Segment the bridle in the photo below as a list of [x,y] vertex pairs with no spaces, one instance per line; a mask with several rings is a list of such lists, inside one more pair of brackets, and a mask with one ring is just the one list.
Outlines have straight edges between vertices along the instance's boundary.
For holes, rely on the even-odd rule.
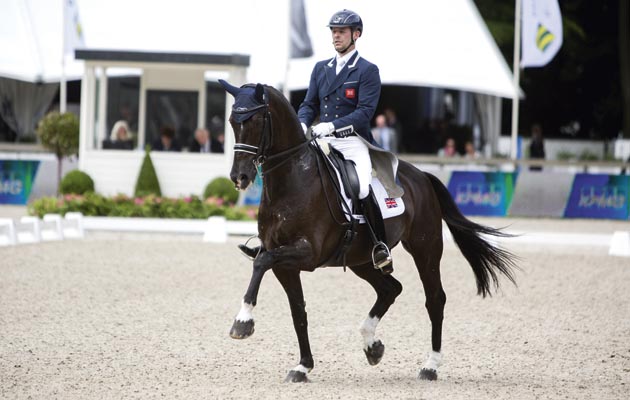
[[[254,157],[252,161],[261,177],[282,165],[300,150],[312,142],[315,138],[308,139],[304,142],[283,151],[273,154],[268,154],[273,140],[273,126],[268,100],[268,96],[265,89],[264,99],[264,103],[251,107],[237,107],[235,104],[232,109],[232,114],[253,114],[240,120],[241,132],[243,128],[243,124],[254,116],[258,114],[257,110],[263,110],[263,126],[261,131],[259,145],[255,146],[243,143],[235,143],[234,148],[234,152],[241,152],[253,155]],[[270,168],[263,170],[263,165],[270,161],[279,159],[286,156],[286,158]],[[245,87],[254,85],[245,85]]]

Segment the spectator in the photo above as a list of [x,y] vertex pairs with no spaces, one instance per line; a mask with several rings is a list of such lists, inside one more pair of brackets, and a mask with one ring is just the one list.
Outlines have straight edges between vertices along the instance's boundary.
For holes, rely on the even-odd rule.
[[211,151],[210,132],[205,128],[197,128],[194,133],[194,138],[191,143],[190,148],[190,152],[199,153],[207,153]]
[[387,126],[386,118],[384,114],[379,114],[375,120],[376,126],[372,129],[372,133],[375,140],[384,150],[390,151],[394,152],[395,138],[395,132],[393,128]]
[[391,151],[395,153],[400,152],[399,146],[400,138],[402,134],[402,126],[398,120],[397,115],[393,109],[389,108],[385,108],[384,113],[386,120],[387,126],[392,129],[391,140]]
[[[530,155],[530,159],[545,159],[545,152],[543,135],[541,126],[538,124],[533,124],[531,130],[531,142],[529,147]],[[530,170],[542,170],[542,166],[530,166]]]
[[213,153],[224,153],[224,135],[221,131],[215,138],[214,135],[211,139],[210,150]]
[[164,126],[160,131],[160,138],[153,143],[152,149],[156,151],[167,151],[178,152],[182,150],[175,136],[175,131],[173,127],[169,126]]
[[439,155],[437,156],[450,158],[459,157],[459,155],[456,150],[456,143],[454,139],[449,137],[448,139],[447,137],[445,144],[443,148],[439,149],[438,154]]
[[469,159],[476,159],[480,158],[480,153],[476,150],[472,141],[469,140],[465,142],[465,151],[464,158]]
[[133,142],[129,128],[127,122],[123,120],[118,120],[114,125],[110,133],[109,138],[103,141],[103,149],[124,149],[129,150],[133,149]]

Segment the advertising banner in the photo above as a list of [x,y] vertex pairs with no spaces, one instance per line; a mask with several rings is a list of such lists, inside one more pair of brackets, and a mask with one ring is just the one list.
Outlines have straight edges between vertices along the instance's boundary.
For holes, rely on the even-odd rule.
[[625,220],[629,218],[630,204],[629,196],[630,188],[630,176],[625,175],[585,174],[576,174],[573,183],[569,199],[566,206],[564,216],[571,218],[593,218],[616,219]]
[[27,204],[28,199],[31,192],[40,161],[10,160],[0,160],[0,204],[10,204],[23,205]]
[[449,191],[463,214],[467,215],[486,216],[506,216],[513,197],[516,178],[516,173],[495,172],[454,171],[450,178],[448,186]]

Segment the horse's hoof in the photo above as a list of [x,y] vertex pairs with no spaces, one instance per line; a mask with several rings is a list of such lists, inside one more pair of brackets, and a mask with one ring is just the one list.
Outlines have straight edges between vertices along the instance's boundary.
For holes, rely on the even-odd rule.
[[235,320],[232,327],[230,331],[230,336],[234,339],[244,339],[250,337],[254,332],[254,320],[243,321]]
[[432,369],[423,368],[420,372],[418,378],[418,379],[423,380],[433,381],[437,380],[437,371]]
[[379,339],[366,349],[364,349],[365,354],[367,358],[369,364],[373,366],[378,364],[381,360],[383,356],[384,352],[384,345]]
[[287,383],[305,383],[309,382],[306,373],[300,371],[292,370],[290,370],[284,382]]

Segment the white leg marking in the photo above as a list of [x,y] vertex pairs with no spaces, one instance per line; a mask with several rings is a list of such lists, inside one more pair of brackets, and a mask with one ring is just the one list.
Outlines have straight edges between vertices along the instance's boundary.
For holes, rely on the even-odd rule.
[[253,315],[252,313],[254,306],[250,304],[248,304],[243,301],[242,302],[241,308],[235,319],[241,322],[245,322],[248,321],[253,320]]
[[360,328],[360,332],[363,337],[364,341],[364,349],[368,350],[367,349],[376,341],[374,340],[376,328],[380,320],[378,317],[369,317],[365,319]]
[[301,372],[305,374],[306,374],[310,371],[309,369],[305,367],[300,364],[299,363],[296,367],[292,368],[292,371]]
[[425,363],[423,367],[423,369],[427,369],[435,371],[437,371],[439,366],[442,364],[442,354],[439,352],[432,351],[429,353],[429,357],[428,359]]

